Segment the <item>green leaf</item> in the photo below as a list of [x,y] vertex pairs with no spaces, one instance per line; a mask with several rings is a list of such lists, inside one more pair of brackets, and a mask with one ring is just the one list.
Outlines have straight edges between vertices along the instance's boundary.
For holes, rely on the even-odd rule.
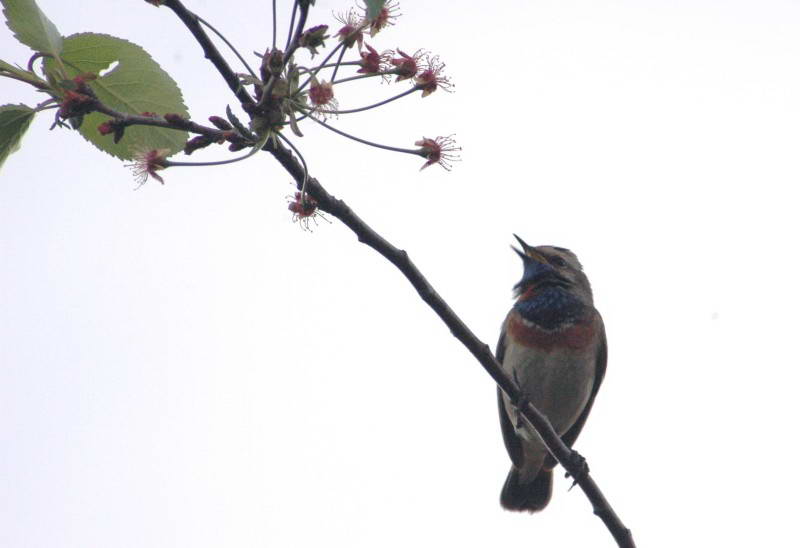
[[12,153],[19,149],[21,139],[28,128],[35,114],[33,109],[24,105],[4,105],[0,107],[0,169],[7,157]]
[[55,26],[38,7],[34,0],[0,0],[4,8],[3,12],[8,26],[14,33],[15,37],[21,42],[38,52],[58,57],[62,50],[63,43],[61,35]]
[[[111,108],[129,114],[139,114],[151,112],[161,115],[172,112],[188,119],[188,112],[177,84],[141,47],[125,40],[104,34],[80,33],[65,38],[62,56],[69,77],[73,78],[82,73],[100,74],[110,68],[116,62],[116,66],[95,80],[87,82],[100,101]],[[91,113],[85,117],[79,131],[86,139],[100,149],[121,159],[131,159],[141,150],[168,149],[171,155],[181,150],[188,139],[188,133],[149,126],[133,126],[126,128],[124,136],[116,145],[110,136],[101,136],[96,128],[109,118],[105,114]],[[49,59],[46,63],[46,72],[55,71],[56,65]]]
[[386,0],[364,0],[367,8],[367,19],[371,20],[377,17],[385,6]]

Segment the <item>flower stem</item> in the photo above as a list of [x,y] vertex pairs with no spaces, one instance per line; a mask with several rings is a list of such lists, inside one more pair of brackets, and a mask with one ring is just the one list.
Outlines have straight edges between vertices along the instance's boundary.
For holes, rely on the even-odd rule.
[[[295,0],[292,21],[294,21],[294,12],[299,6],[300,12],[300,16],[297,22],[297,27],[293,31],[293,23],[291,26],[289,34],[289,41],[284,52],[284,66],[292,57],[295,51],[298,49],[301,35],[302,35],[307,18],[309,9],[309,4],[299,5],[299,0]],[[258,106],[264,106],[270,97],[278,79],[274,74],[267,81],[265,86],[262,90],[262,95]]]
[[424,157],[425,151],[421,149],[407,149],[385,145],[373,142],[357,137],[331,126],[311,115],[307,109],[301,109],[307,116],[309,118],[326,128],[342,136],[360,143],[377,148],[397,152],[415,155]]
[[[397,74],[396,70],[393,69],[388,71],[383,72],[379,72],[364,74],[360,74],[353,76],[330,82],[333,84],[337,84],[378,76],[384,76]],[[359,63],[353,63],[356,64],[361,64]]]
[[176,162],[167,160],[164,167],[183,167],[206,166],[214,166],[230,164],[244,160],[254,155],[259,152],[269,139],[269,132],[258,141],[258,142],[253,145],[251,149],[246,155],[226,160],[202,162]]
[[305,194],[306,185],[308,178],[308,170],[307,165],[304,158],[300,152],[290,140],[280,133],[275,133],[278,137],[289,145],[301,161],[303,168],[303,181],[301,189],[301,194]]
[[228,41],[224,35],[208,22],[198,15],[195,15],[198,21],[205,26],[220,38],[231,50],[252,76],[255,78],[257,77],[249,65],[246,61],[234,46]]
[[[301,67],[297,67],[304,73],[315,72],[327,68],[336,67],[337,63],[327,63],[329,64],[320,65],[311,68]],[[339,65],[344,66],[356,66],[362,64],[358,61],[350,61],[348,62],[341,62],[337,64]]]
[[[307,3],[299,6],[300,16],[297,21],[297,25],[294,30],[294,34],[289,43],[284,53],[284,63],[288,62],[288,61],[299,47],[299,43],[305,26],[309,10],[309,5]],[[296,0],[294,5],[298,6],[299,4],[298,0]]]
[[277,15],[276,0],[272,0],[272,49],[274,50],[276,49],[277,31]]
[[334,68],[331,78],[332,83],[335,80],[339,67],[341,63],[346,50],[342,49],[340,53],[339,57]]
[[297,0],[295,0],[293,7],[287,39],[286,45],[285,46],[284,51],[288,50],[292,37],[298,4]]
[[406,91],[382,101],[371,105],[359,108],[354,109],[344,110],[330,111],[330,114],[338,115],[341,114],[346,114],[360,112],[364,111],[384,105],[388,103],[396,100],[408,95],[420,89],[416,86],[411,88]]
[[298,91],[302,91],[310,82],[312,77],[315,77],[316,75],[322,67],[326,66],[328,62],[338,50],[340,48],[344,46],[344,42],[339,42],[331,51],[323,61],[321,66],[314,70],[313,68],[310,72],[312,73],[304,82],[298,89]]

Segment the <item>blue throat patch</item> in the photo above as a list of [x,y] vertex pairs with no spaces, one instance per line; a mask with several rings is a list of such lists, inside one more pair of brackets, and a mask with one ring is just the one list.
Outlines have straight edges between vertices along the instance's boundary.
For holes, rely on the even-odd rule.
[[525,319],[545,329],[555,329],[565,325],[573,324],[585,317],[589,309],[579,298],[558,287],[545,287],[530,299],[518,301],[513,308]]

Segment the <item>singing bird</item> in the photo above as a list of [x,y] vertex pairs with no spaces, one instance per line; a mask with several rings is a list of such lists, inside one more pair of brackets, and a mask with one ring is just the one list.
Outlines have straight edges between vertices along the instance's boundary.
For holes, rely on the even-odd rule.
[[[523,250],[512,249],[524,260],[523,278],[514,287],[516,301],[504,322],[497,349],[496,356],[505,371],[515,379],[525,399],[545,414],[566,445],[571,447],[583,428],[605,374],[607,354],[605,331],[601,316],[594,307],[591,287],[578,259],[570,250],[552,246],[531,246],[515,235]],[[508,510],[535,512],[544,509],[551,498],[553,469],[557,463],[549,453],[538,434],[521,417],[506,395],[498,388],[499,413],[503,436],[512,466],[501,492],[501,505]]]

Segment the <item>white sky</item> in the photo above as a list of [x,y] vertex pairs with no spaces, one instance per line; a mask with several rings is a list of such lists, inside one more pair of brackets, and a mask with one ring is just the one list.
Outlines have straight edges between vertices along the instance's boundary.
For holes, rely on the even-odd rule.
[[[20,150],[0,171],[0,546],[12,548],[348,546],[613,546],[582,494],[559,477],[550,508],[536,516],[501,511],[497,497],[510,464],[502,443],[491,381],[396,271],[335,220],[308,234],[292,223],[284,197],[292,192],[289,177],[266,154],[235,166],[165,171],[165,187],[151,181],[139,190],[123,165],[66,131],[49,131],[50,115],[36,119]],[[797,437],[797,229],[800,3],[788,1],[570,1],[437,3],[405,0],[399,24],[372,40],[377,48],[430,49],[445,60],[457,93],[412,98],[337,124],[364,137],[404,147],[421,137],[456,133],[464,158],[449,174],[435,166],[419,174],[420,159],[365,148],[308,125],[301,145],[312,173],[393,243],[407,250],[442,295],[481,338],[493,346],[521,269],[509,246],[514,231],[531,243],[569,246],[582,259],[607,326],[610,354],[607,378],[577,448],[641,547],[796,545]],[[235,101],[170,11],[135,1],[38,2],[65,35],[82,31],[108,32],[143,45],[180,83],[194,118],[218,114]],[[244,52],[263,49],[271,39],[268,2],[186,2],[232,37]],[[343,108],[360,106],[406,88],[373,83],[338,94]],[[1,80],[0,103],[34,102],[41,97],[12,81]],[[25,64],[30,53],[1,29],[0,59]],[[329,23],[346,4],[319,1],[309,24]],[[192,157],[217,160],[227,153],[217,148]]]

